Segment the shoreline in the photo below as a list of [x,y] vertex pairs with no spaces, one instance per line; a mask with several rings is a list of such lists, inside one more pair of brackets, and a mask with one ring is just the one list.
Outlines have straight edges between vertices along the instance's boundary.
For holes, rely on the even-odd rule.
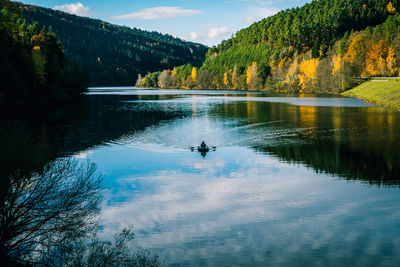
[[400,77],[399,79],[381,80],[383,79],[375,80],[371,80],[364,83],[356,87],[345,92],[341,93],[342,96],[356,98],[365,101],[369,103],[388,108],[394,109],[400,111]]
[[[274,91],[262,91],[264,90],[251,91],[231,89],[194,89],[172,88],[146,87],[128,86],[108,86],[100,87],[102,86],[88,87],[87,90],[105,90],[115,88],[120,88],[128,90],[131,89],[175,90],[188,92],[193,91],[212,92],[225,92],[241,94],[246,94],[250,93],[259,94],[277,94],[291,96],[316,97],[346,97],[358,99],[375,105],[400,111],[400,82],[400,78],[386,79],[388,80],[380,79],[374,79],[363,83],[351,89],[341,93],[336,94],[308,93],[297,93]],[[396,91],[398,93],[399,97],[394,100],[387,100],[386,98],[392,91]],[[389,87],[395,87],[388,90],[384,86],[389,84]]]
[[292,92],[276,91],[254,90],[249,90],[223,89],[193,89],[173,88],[169,88],[149,87],[127,86],[96,86],[92,87],[88,87],[87,90],[103,90],[115,88],[124,89],[128,90],[136,88],[137,89],[141,89],[164,90],[171,90],[188,91],[186,92],[195,91],[201,91],[205,92],[209,91],[218,92],[236,92],[239,94],[253,93],[266,94],[266,93],[271,94],[278,94],[292,96],[297,96],[314,97],[318,96],[331,97],[345,97],[340,93],[306,93]]

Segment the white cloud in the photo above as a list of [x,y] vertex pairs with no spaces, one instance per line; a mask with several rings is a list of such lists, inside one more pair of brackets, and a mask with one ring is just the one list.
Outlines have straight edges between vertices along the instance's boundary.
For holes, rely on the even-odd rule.
[[274,4],[274,1],[270,1],[256,0],[241,0],[238,2],[243,2],[254,3],[264,5],[270,5]]
[[252,16],[246,16],[244,20],[246,21],[244,22],[246,22],[250,24],[251,24],[257,21],[258,19],[256,17]]
[[271,8],[258,8],[258,14],[262,16],[264,18],[274,15],[279,12],[279,9],[278,9],[274,7],[269,7]]
[[191,32],[190,35],[190,39],[194,41],[197,41],[203,39],[203,37],[197,32]]
[[66,4],[59,6],[54,6],[53,9],[62,11],[73,14],[81,16],[88,16],[91,12],[90,8],[86,6],[79,2],[76,3]]
[[190,34],[186,34],[182,36],[178,37],[184,40],[186,40],[196,42],[200,41],[205,39],[203,35],[202,35],[198,32],[191,32]]
[[205,169],[222,168],[226,166],[225,161],[221,160],[205,160],[199,161],[196,159],[191,159],[182,163],[183,166],[188,166],[195,169]]
[[225,26],[223,26],[219,28],[213,28],[209,29],[208,35],[210,39],[217,39],[221,37],[225,36],[229,34],[228,28]]
[[201,11],[200,10],[190,9],[184,9],[181,7],[154,7],[152,8],[146,8],[133,13],[122,15],[115,16],[112,18],[117,19],[148,19],[146,20],[155,19],[164,19],[182,17],[192,16],[201,13]]
[[244,20],[247,23],[251,24],[264,18],[266,18],[275,14],[279,12],[279,9],[278,9],[274,7],[270,7],[266,8],[257,6],[259,7],[253,7],[250,12],[252,14],[250,15],[245,17]]

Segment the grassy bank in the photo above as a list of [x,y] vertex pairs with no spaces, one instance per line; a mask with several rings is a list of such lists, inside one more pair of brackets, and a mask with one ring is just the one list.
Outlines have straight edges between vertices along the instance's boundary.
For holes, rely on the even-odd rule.
[[390,107],[400,109],[400,79],[394,79],[392,80],[371,80],[360,85],[351,90],[342,93],[342,95],[361,99],[371,103]]

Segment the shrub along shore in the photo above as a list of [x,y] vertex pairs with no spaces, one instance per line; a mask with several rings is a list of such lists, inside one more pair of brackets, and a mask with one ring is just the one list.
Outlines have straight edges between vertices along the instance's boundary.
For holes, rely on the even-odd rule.
[[398,79],[392,79],[388,80],[382,79],[374,79],[364,83],[346,92],[342,93],[342,95],[352,97],[358,98],[371,103],[389,107],[397,109],[400,109],[400,78]]

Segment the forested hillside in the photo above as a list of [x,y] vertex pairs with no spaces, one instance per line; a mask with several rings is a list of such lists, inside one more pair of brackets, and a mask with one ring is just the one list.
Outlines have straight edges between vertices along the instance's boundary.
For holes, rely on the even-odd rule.
[[40,106],[49,105],[58,102],[67,100],[82,93],[86,87],[85,78],[77,67],[65,61],[61,44],[57,37],[52,33],[41,27],[37,24],[26,24],[19,9],[14,3],[7,0],[0,0],[0,107]]
[[[290,54],[291,51],[300,53],[312,50],[313,57],[319,57],[327,52],[328,47],[332,46],[337,39],[342,37],[347,32],[353,30],[362,30],[369,26],[374,26],[383,23],[386,19],[390,12],[387,7],[389,0],[316,0],[299,8],[287,9],[253,24],[248,28],[238,31],[234,37],[228,40],[224,41],[219,45],[210,49],[209,54],[218,53],[228,50],[232,46],[265,44],[273,49],[275,53],[283,49],[285,54]],[[400,0],[391,0],[393,7],[399,7]]]
[[139,74],[145,75],[146,73],[170,68],[187,63],[200,66],[203,62],[208,48],[203,45],[184,41],[168,35],[113,25],[103,21],[73,15],[59,11],[18,3],[29,23],[37,21],[41,25],[54,32],[60,39],[67,57],[75,62],[88,72],[90,86],[122,85],[133,85]]
[[[178,78],[179,68],[167,70],[159,74],[158,85],[162,87],[205,88],[222,89],[276,90],[298,92],[324,92],[337,93],[353,86],[358,81],[353,77],[366,76],[394,76],[399,74],[400,52],[400,19],[396,12],[400,7],[400,0],[317,0],[301,7],[282,11],[275,15],[262,20],[238,32],[231,39],[223,41],[220,45],[210,48],[203,66],[199,69],[192,68],[192,73],[186,72],[185,79]],[[146,84],[146,80],[154,80],[146,77],[143,83]]]

